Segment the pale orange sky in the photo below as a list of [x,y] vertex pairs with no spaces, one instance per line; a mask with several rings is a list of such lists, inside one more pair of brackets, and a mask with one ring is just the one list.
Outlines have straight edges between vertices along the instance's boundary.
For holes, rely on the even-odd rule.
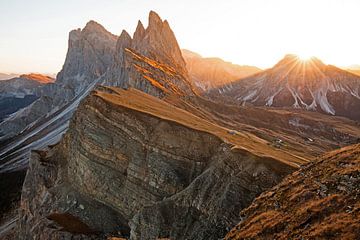
[[72,29],[84,26],[88,20],[92,19],[100,23],[114,34],[119,34],[123,28],[130,32],[134,31],[138,18],[147,24],[147,15],[150,10],[155,10],[164,19],[168,19],[181,47],[197,52],[204,56],[215,56],[234,63],[252,65],[264,68],[270,67],[287,53],[317,56],[326,63],[341,66],[360,64],[360,33],[359,29],[360,17],[360,0],[226,0],[221,1],[201,0],[196,1],[144,0],[108,0],[104,1],[92,0],[65,0],[59,1],[37,0],[14,0],[10,1],[0,1],[0,27],[1,31],[0,46],[0,72],[39,72],[56,73],[61,69],[66,53],[68,32]]

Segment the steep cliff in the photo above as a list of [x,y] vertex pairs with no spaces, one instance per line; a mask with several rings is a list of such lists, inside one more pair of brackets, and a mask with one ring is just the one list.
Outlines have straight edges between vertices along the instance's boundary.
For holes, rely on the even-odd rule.
[[[175,37],[166,20],[162,21],[156,13],[150,11],[149,18],[149,26],[145,29],[140,21],[132,39],[125,30],[118,38],[107,31],[98,23],[91,21],[84,28],[71,31],[69,35],[68,52],[63,68],[58,75],[55,83],[40,89],[41,98],[36,101],[31,105],[15,113],[7,121],[0,124],[0,140],[9,140],[0,145],[0,172],[9,171],[26,167],[30,149],[41,149],[59,140],[68,127],[68,122],[79,103],[92,89],[97,84],[111,86],[132,87],[161,98],[169,95],[187,98],[195,94],[191,84],[188,80],[186,68],[181,52]],[[16,135],[21,130],[20,134]]]
[[169,93],[184,97],[188,97],[194,94],[193,88],[189,80],[185,62],[183,58],[175,36],[166,20],[163,21],[155,12],[151,11],[149,15],[149,26],[145,29],[140,20],[135,31],[132,39],[125,29],[121,34],[117,42],[115,55],[113,64],[104,77],[102,84],[111,86],[132,87],[158,97],[163,97]]
[[33,123],[46,115],[52,114],[81,94],[85,90],[106,71],[112,61],[117,37],[106,30],[99,24],[91,20],[83,29],[74,30],[69,33],[68,50],[62,70],[58,74],[55,82],[47,85],[38,90],[38,94],[39,98],[29,106],[13,115],[13,116],[0,124],[0,139],[7,139],[17,134],[26,128],[29,124]]
[[95,91],[82,102],[72,120],[68,131],[61,142],[47,151],[33,152],[22,195],[20,225],[20,239],[101,239],[107,236],[121,236],[133,239],[154,239],[158,237],[169,237],[173,239],[218,239],[240,220],[238,213],[263,191],[279,182],[285,175],[293,171],[299,159],[273,150],[256,137],[249,134],[230,134],[228,129],[216,125],[154,97],[133,89],[102,88]]
[[360,239],[360,203],[359,199],[360,195],[360,145],[353,145],[326,154],[316,161],[305,166],[300,170],[289,176],[276,186],[260,195],[249,207],[241,212],[242,220],[239,224],[228,233],[225,239]]

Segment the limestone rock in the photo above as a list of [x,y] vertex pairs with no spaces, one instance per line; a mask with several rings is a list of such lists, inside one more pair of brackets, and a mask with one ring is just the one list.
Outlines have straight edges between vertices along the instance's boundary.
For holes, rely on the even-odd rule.
[[113,64],[106,74],[103,78],[102,84],[107,86],[132,87],[158,97],[163,97],[168,94],[174,94],[182,96],[189,96],[194,95],[194,90],[192,85],[188,78],[186,66],[176,39],[167,21],[163,21],[155,12],[151,11],[149,15],[149,26],[145,29],[139,20],[135,33],[134,31],[133,40],[126,31],[123,31],[118,40]]
[[104,29],[100,24],[90,21],[84,28],[71,31],[69,35],[68,50],[65,62],[62,69],[58,74],[55,82],[47,85],[38,90],[40,98],[30,105],[6,121],[0,124],[1,131],[0,134],[0,139],[4,139],[9,138],[17,134],[30,124],[47,114],[51,114],[72,100],[88,87],[90,83],[94,82],[98,78],[105,72],[112,61],[113,54],[115,47],[117,37]]
[[[145,239],[167,238],[176,239],[218,239],[242,217],[238,213],[263,191],[279,182],[285,175],[293,171],[294,167],[271,158],[255,154],[248,150],[235,148],[230,142],[242,141],[247,145],[241,134],[228,136],[228,130],[216,125],[154,97],[134,89],[125,90],[100,87],[82,102],[72,120],[68,131],[60,143],[46,152],[34,152],[31,159],[31,166],[27,174],[22,195],[20,224],[21,239],[33,238],[72,239],[71,237],[82,239],[101,238],[105,236]],[[69,227],[65,220],[73,222],[79,227],[75,229]]]

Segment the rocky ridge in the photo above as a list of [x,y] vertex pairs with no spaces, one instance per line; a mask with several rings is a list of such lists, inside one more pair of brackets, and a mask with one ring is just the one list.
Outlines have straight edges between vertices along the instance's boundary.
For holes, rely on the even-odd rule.
[[257,106],[284,107],[314,111],[325,113],[332,115],[344,116],[356,120],[360,120],[360,77],[351,73],[331,65],[326,65],[318,59],[314,58],[306,61],[300,59],[294,55],[286,55],[283,59],[272,68],[251,76],[226,85],[212,91],[212,95],[216,96],[220,95],[232,101],[243,104],[248,103]]
[[[140,21],[132,39],[124,30],[119,38],[106,31],[101,25],[93,21],[89,22],[84,29],[72,30],[69,35],[69,47],[67,55],[62,71],[58,74],[56,82],[47,88],[42,88],[41,98],[30,106],[19,111],[1,124],[4,143],[0,148],[0,172],[12,170],[26,167],[29,149],[41,149],[59,140],[68,127],[68,122],[79,103],[92,89],[97,84],[112,86],[133,87],[158,97],[163,98],[170,95],[185,98],[195,95],[191,84],[188,80],[187,73],[176,39],[166,20],[162,21],[156,13],[150,11],[149,18],[149,26],[145,29]],[[14,136],[19,129],[23,129],[20,135]]]
[[189,73],[190,79],[200,92],[206,92],[218,87],[225,85],[242,78],[252,75],[261,71],[262,70],[258,68],[253,66],[243,66],[230,63],[223,60],[219,58],[205,58],[198,54],[188,50],[182,48],[182,54],[185,60],[187,69]]
[[29,105],[41,96],[41,87],[55,80],[50,77],[38,74],[24,74],[17,77],[0,81],[0,122],[8,116],[16,111]]
[[[225,234],[228,228],[234,225],[240,218],[236,213],[249,204],[255,196],[278,182],[287,174],[296,168],[271,157],[256,154],[246,149],[263,144],[250,136],[243,135],[235,136],[228,134],[227,130],[156,98],[133,89],[100,88],[87,97],[78,109],[71,122],[69,130],[61,142],[47,151],[36,151],[32,153],[30,167],[24,185],[21,205],[20,232],[21,239],[33,238],[72,239],[100,239],[105,236],[129,237],[133,239],[154,239],[158,237],[169,237],[173,239],[217,239]],[[239,148],[230,143],[248,142]],[[68,221],[73,222],[73,227],[69,227]]]
[[246,209],[241,212],[242,220],[239,224],[228,233],[225,239],[346,239],[360,239],[360,201],[359,203],[360,192],[359,188],[360,182],[360,145],[353,145],[329,153],[315,161],[306,165],[296,172],[287,177],[278,185],[262,194]]
[[149,15],[149,24],[146,30],[140,20],[132,38],[124,29],[117,42],[114,62],[103,79],[102,85],[122,87],[126,88],[132,87],[158,97],[163,97],[169,94],[173,94],[184,97],[194,95],[193,87],[189,81],[186,66],[175,36],[166,20],[163,21],[155,12],[151,11]]
[[106,30],[99,24],[91,20],[84,28],[71,31],[69,35],[68,50],[65,62],[62,69],[57,76],[55,82],[46,85],[38,90],[38,95],[41,97],[29,106],[13,115],[12,117],[0,124],[1,131],[0,134],[0,139],[4,140],[14,136],[31,124],[48,114],[52,114],[79,96],[85,91],[105,72],[112,61],[114,51],[117,37]]
[[[58,77],[76,97],[23,132],[30,138],[16,137],[19,143],[10,155],[17,157],[22,151],[41,146],[42,150],[33,151],[23,191],[20,224],[20,239],[104,239],[111,236],[135,239],[148,239],[168,237],[178,239],[215,239],[223,237],[229,229],[242,219],[240,212],[260,193],[279,182],[283,177],[311,159],[312,155],[355,141],[359,134],[359,129],[355,122],[340,118],[282,110],[228,106],[210,101],[197,96],[189,80],[185,64],[174,36],[166,21],[162,21],[158,15],[151,11],[149,18],[149,26],[145,29],[140,21],[133,37],[124,31],[113,45],[114,53],[111,61],[107,53],[103,59],[107,66],[88,64],[87,59],[99,59],[92,51],[86,54],[68,53],[75,65],[69,64]],[[73,32],[70,46],[91,46],[76,41],[85,29]],[[59,78],[63,76],[75,76],[78,69],[98,78]],[[71,87],[80,79],[89,83],[86,89],[79,92]],[[78,105],[97,83],[125,88],[124,89],[99,87]],[[103,28],[94,22],[87,24],[97,35],[106,33]],[[66,132],[68,120],[76,109],[68,131],[59,144],[55,144],[60,138],[58,134]],[[8,161],[8,168],[20,163],[14,158]],[[101,40],[106,45],[111,35]],[[101,52],[108,48],[95,48]]]
[[[94,21],[90,21],[85,28],[71,31],[69,35],[69,47],[67,55],[62,71],[58,74],[56,82],[41,90],[41,98],[28,107],[23,109],[1,124],[2,140],[12,138],[11,142],[5,141],[4,146],[0,147],[0,159],[3,163],[8,161],[17,162],[21,157],[21,162],[25,162],[22,157],[27,155],[29,147],[40,149],[57,141],[67,128],[68,121],[79,103],[96,84],[112,86],[133,87],[158,97],[164,97],[168,95],[174,95],[185,98],[195,94],[191,84],[188,80],[185,65],[175,37],[166,20],[162,21],[156,13],[150,11],[149,18],[149,25],[145,30],[140,21],[132,39],[124,30],[118,39]],[[14,156],[13,151],[24,153],[9,160],[9,156]],[[32,145],[22,145],[32,139]],[[24,129],[18,136],[14,136],[20,129]],[[0,165],[0,171],[4,168]]]

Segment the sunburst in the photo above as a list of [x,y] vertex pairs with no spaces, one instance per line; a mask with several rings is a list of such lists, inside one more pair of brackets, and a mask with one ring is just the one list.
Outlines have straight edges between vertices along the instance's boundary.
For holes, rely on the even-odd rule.
[[314,56],[310,54],[304,53],[300,53],[302,54],[297,54],[298,59],[303,62],[307,62],[311,60]]

